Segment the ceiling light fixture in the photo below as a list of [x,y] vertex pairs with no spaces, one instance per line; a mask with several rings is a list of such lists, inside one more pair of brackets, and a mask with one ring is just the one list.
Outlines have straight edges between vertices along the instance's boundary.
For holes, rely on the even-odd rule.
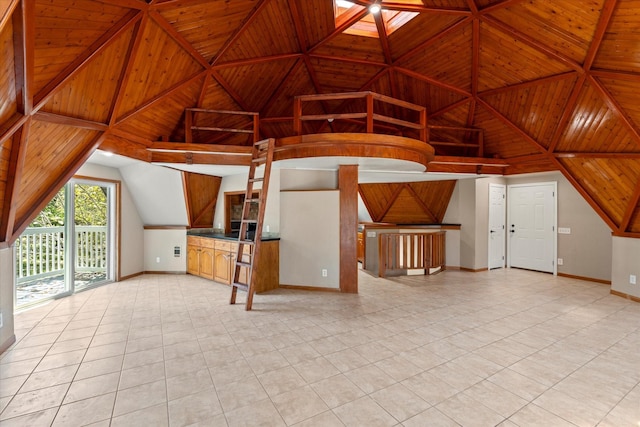
[[369,7],[369,12],[372,14],[377,14],[381,11],[381,7],[379,3],[376,2],[376,3],[371,4]]
[[106,157],[112,157],[114,153],[113,152],[105,151],[100,151],[100,155],[101,154]]

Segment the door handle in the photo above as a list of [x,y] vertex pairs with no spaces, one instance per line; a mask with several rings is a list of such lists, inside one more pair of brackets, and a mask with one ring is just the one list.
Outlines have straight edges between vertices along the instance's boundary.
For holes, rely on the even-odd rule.
[[491,230],[490,229],[490,233],[494,233],[497,231]]

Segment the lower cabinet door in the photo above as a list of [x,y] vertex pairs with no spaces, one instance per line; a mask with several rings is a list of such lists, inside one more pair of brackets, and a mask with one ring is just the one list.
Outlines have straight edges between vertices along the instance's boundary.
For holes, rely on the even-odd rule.
[[226,251],[222,251],[214,250],[214,275],[213,280],[221,283],[230,284],[231,282],[231,256],[230,252]]
[[200,248],[199,246],[188,245],[187,250],[187,273],[194,275],[200,275],[200,269],[199,264],[200,264],[199,260]]
[[200,257],[200,264],[199,262],[200,270],[200,276],[204,278],[210,279],[214,280],[214,250],[209,248],[201,248]]

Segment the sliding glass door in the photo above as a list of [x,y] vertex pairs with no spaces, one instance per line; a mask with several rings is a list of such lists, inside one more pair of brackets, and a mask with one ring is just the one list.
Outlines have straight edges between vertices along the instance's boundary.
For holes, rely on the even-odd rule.
[[115,241],[116,183],[82,179],[72,179],[59,192],[25,231],[16,242],[16,308],[23,308],[47,299],[62,297],[83,289],[114,280],[115,274]]

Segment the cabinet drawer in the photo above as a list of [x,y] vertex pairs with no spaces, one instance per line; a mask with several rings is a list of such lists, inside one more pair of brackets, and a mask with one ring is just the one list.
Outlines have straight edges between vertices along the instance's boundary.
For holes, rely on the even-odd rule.
[[230,241],[224,240],[220,240],[216,239],[215,242],[215,249],[217,250],[230,252],[231,251],[231,247],[234,243]]
[[201,246],[201,242],[202,238],[201,237],[193,236],[187,236],[187,244],[190,245],[197,246]]
[[211,238],[201,238],[201,240],[200,244],[203,248],[207,248],[214,249],[214,244],[215,240]]

